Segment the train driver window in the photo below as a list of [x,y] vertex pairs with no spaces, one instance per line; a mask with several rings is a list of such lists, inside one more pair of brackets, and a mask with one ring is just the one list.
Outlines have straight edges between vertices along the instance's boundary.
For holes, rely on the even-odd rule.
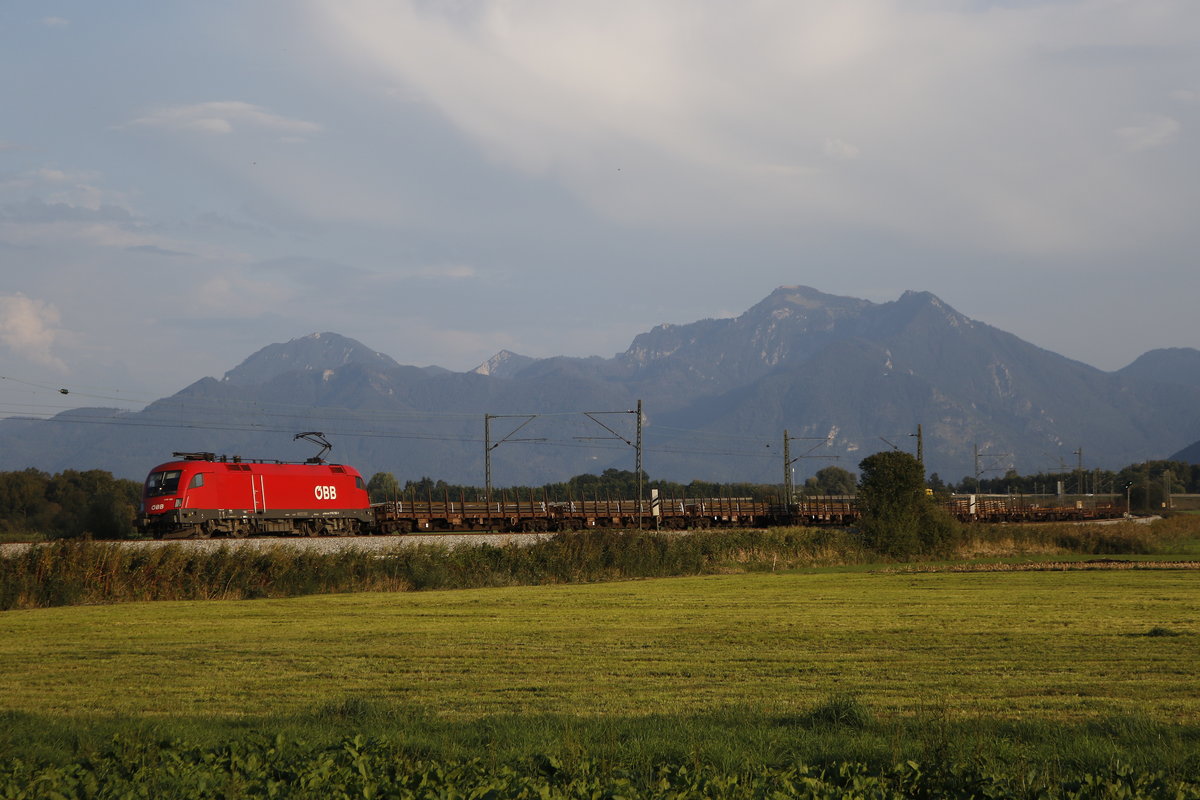
[[146,482],[146,496],[151,497],[176,494],[182,472],[178,470],[171,470],[151,473]]
[[197,473],[192,478],[188,486],[189,489],[199,488],[204,486],[204,473]]

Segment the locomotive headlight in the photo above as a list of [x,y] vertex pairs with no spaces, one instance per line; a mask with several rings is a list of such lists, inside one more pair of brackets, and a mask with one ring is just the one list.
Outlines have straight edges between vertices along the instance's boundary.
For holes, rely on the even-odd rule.
[[174,508],[178,509],[181,508],[182,504],[182,499],[180,498],[176,498],[174,502]]

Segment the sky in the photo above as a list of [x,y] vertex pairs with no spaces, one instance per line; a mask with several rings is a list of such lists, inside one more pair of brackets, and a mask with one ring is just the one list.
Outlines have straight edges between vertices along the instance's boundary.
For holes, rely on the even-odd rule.
[[503,348],[534,357],[613,355],[654,325],[738,315],[783,284],[886,303],[909,289],[932,292],[960,312],[1074,359],[1111,371],[1156,347],[1200,347],[1194,309],[1200,293],[1200,4],[1192,0],[813,0],[806,2],[683,0],[211,0],[201,3],[6,0],[0,7],[0,376],[0,414],[14,413],[42,387],[61,387],[134,407],[230,369],[263,346],[326,330],[347,335],[406,364],[469,370]]

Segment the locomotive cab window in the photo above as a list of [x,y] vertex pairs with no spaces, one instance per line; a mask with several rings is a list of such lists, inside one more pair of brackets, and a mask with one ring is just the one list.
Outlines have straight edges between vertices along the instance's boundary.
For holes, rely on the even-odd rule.
[[173,494],[177,493],[181,476],[181,470],[171,470],[151,473],[146,482],[146,496],[151,497]]
[[189,489],[199,488],[204,486],[204,473],[198,473],[193,476],[188,485]]
[[355,479],[356,488],[362,490],[366,490],[366,484],[361,476],[357,476]]

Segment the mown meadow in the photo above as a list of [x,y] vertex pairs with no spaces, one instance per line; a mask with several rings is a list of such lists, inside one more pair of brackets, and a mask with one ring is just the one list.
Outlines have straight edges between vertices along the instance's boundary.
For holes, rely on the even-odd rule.
[[[0,614],[0,797],[792,797],[1200,797],[1200,571],[1182,568],[1195,552],[1187,523],[1161,529],[1076,533],[1080,550],[1101,550],[1137,569],[1009,569],[1044,557],[1063,534],[1006,533],[972,544],[995,570],[963,572],[955,564],[877,564],[842,540],[796,534],[793,543],[744,537],[732,550],[671,552],[684,539],[574,540],[578,568],[567,569],[546,551],[542,580],[522,580],[501,547],[479,554],[424,553],[421,569],[438,578],[418,587],[398,572],[388,590],[345,593],[206,591],[235,599],[135,601],[124,594],[92,597],[89,605],[15,608]],[[58,553],[81,560],[97,581],[122,584],[115,561],[104,572],[80,549]],[[654,562],[688,577],[645,577],[629,574]],[[233,585],[239,572],[213,565],[207,569]],[[477,589],[438,588],[466,575]],[[1062,554],[1054,560],[1097,561],[1093,553]],[[661,555],[621,561],[638,548]]]
[[[482,588],[325,594],[245,600],[130,602],[9,610],[0,616],[0,796],[563,796],[727,796],[1200,796],[1199,572],[1185,569],[954,571],[956,565],[863,565],[851,550],[824,541],[824,559],[851,552],[852,565],[800,567],[781,557],[781,544],[732,536],[740,550],[673,562],[692,576],[605,582],[620,561],[519,586],[511,571],[473,572],[478,554],[436,576],[475,576]],[[1137,535],[1140,549],[1193,548],[1186,535],[1108,532],[1081,535],[1086,547],[1121,551]],[[1025,549],[1024,562],[1052,546],[1046,537],[1021,532],[1003,548]],[[1160,552],[1151,559],[1132,554],[1129,564],[1189,559]],[[654,544],[664,555],[679,538]]]

